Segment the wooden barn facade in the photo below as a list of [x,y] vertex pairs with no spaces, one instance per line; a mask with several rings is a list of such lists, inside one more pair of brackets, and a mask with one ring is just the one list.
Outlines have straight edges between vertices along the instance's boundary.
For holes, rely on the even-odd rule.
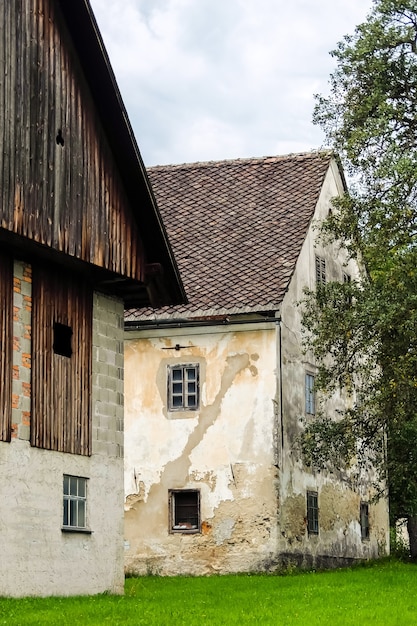
[[184,301],[184,292],[136,143],[88,0],[12,0],[2,3],[0,10],[0,58],[4,70],[0,78],[0,387],[0,535],[3,551],[0,568],[0,594],[10,596],[123,592],[123,306],[159,305]]

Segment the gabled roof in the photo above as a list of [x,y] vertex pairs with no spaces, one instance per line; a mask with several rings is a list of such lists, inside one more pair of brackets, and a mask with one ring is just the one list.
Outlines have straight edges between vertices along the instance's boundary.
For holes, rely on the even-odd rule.
[[[89,0],[56,0],[61,10],[85,76],[99,116],[118,166],[125,190],[133,208],[146,252],[147,263],[161,265],[163,272],[162,280],[158,280],[159,297],[166,302],[184,302],[185,296],[178,270],[149,182],[145,168],[116,81],[101,35],[90,4]],[[119,288],[120,294],[127,301],[147,300],[146,296],[140,296],[144,289],[142,285],[127,282]]]
[[274,311],[278,310],[287,289],[316,207],[324,179],[333,155],[328,151],[283,156],[153,167],[147,170],[178,263],[189,304],[157,309],[140,309],[127,311],[126,323],[150,320],[187,319],[204,317]]

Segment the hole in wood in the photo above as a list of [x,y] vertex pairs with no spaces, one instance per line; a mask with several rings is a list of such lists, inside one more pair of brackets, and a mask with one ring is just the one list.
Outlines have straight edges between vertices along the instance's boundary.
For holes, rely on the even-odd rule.
[[60,129],[58,129],[56,139],[57,146],[58,145],[64,146],[64,139],[62,134],[62,130]]
[[71,327],[60,323],[55,322],[53,328],[54,336],[53,347],[54,353],[70,358],[72,354],[72,338],[73,332]]

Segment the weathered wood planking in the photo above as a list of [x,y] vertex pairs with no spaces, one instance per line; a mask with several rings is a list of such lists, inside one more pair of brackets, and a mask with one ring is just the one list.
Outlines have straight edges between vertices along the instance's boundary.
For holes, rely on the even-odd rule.
[[[78,279],[61,271],[53,273],[50,269],[33,267],[32,356],[32,401],[31,444],[34,446],[77,454],[91,455],[91,366],[92,344],[92,289]],[[53,348],[54,336],[54,326],[56,322],[71,328],[73,334],[71,343],[72,353],[70,357],[55,353]]]
[[0,309],[0,441],[10,441],[11,435],[12,395],[12,366],[13,334],[13,263],[11,258],[0,254],[0,300],[1,304]]
[[0,74],[0,142],[3,148],[0,152],[0,175],[3,182],[0,192],[0,227],[38,242],[58,251],[115,273],[144,282],[144,255],[137,227],[119,175],[80,66],[58,7],[50,0],[9,0],[0,6],[0,59],[3,70]]

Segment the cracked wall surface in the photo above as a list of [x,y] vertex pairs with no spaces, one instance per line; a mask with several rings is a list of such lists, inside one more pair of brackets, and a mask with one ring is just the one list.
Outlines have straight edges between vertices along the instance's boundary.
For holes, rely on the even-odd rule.
[[[222,573],[244,571],[267,571],[294,564],[308,567],[341,565],[359,558],[376,557],[387,553],[389,527],[387,501],[373,502],[372,474],[358,477],[352,472],[314,472],[301,461],[296,441],[305,420],[305,373],[317,371],[313,355],[302,353],[301,312],[296,303],[302,299],[304,286],[315,288],[315,254],[325,257],[330,279],[343,280],[343,270],[355,276],[358,269],[351,263],[346,267],[337,247],[315,244],[315,231],[310,228],[276,322],[247,320],[237,325],[131,331],[125,332],[125,408],[125,567],[128,572],[139,574],[154,573],[165,575]],[[199,364],[202,402],[198,411],[169,411],[167,403],[167,366],[181,364]],[[201,533],[169,533],[169,490],[194,489],[200,491],[201,513]],[[317,207],[316,219],[327,215],[331,200],[340,190],[341,182],[337,172],[329,171]],[[318,492],[319,530],[317,536],[307,533],[307,490]],[[370,537],[362,541],[359,512],[361,501],[369,505]],[[331,417],[351,399],[337,394],[327,402],[325,409]]]

